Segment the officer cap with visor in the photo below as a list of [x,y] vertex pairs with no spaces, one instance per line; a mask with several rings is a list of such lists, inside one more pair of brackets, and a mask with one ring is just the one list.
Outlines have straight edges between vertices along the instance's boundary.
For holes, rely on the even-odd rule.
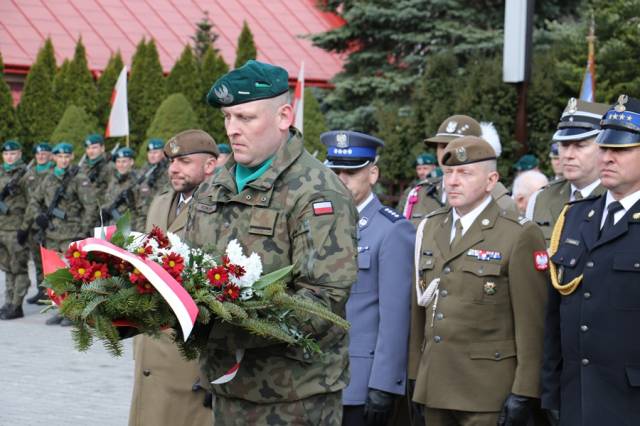
[[336,130],[323,133],[320,137],[322,143],[327,146],[327,158],[325,162],[326,166],[332,169],[356,169],[364,167],[369,164],[375,164],[377,156],[377,149],[384,146],[384,142],[377,138],[360,132]]
[[576,142],[595,137],[599,134],[601,129],[600,122],[603,115],[608,111],[608,105],[600,103],[588,102],[574,98],[570,98],[561,116],[557,129],[552,138],[553,142]]
[[611,107],[603,117],[600,125],[602,129],[595,142],[600,146],[607,148],[623,148],[640,146],[640,100],[628,96],[623,94],[619,96],[617,103]]

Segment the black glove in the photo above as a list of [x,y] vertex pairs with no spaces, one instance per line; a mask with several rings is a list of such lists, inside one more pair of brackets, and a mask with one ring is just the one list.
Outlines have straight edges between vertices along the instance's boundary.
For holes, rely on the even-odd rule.
[[368,426],[385,426],[392,414],[393,406],[395,395],[390,393],[375,389],[369,389],[364,408],[364,414],[365,424]]
[[49,216],[43,213],[41,214],[40,214],[36,217],[35,222],[40,228],[45,229],[48,227],[49,223]]
[[545,409],[544,412],[545,413],[549,423],[552,426],[559,426],[560,424],[560,411],[555,409]]
[[498,426],[526,426],[531,413],[534,398],[512,394],[510,394],[505,401],[497,423]]
[[204,407],[212,409],[213,396],[211,391],[205,391],[205,395],[203,401],[203,405]]
[[106,222],[110,221],[112,217],[110,212],[108,209],[103,208],[101,211],[102,220],[105,222]]
[[16,237],[18,244],[23,245],[27,242],[28,234],[29,236],[29,231],[27,230],[18,230],[16,236]]

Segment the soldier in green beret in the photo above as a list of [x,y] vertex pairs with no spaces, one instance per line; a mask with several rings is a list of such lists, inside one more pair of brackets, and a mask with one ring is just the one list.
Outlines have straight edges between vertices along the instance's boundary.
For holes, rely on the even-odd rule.
[[[345,316],[345,304],[357,276],[356,253],[356,229],[357,213],[350,195],[337,176],[305,150],[300,132],[292,126],[293,112],[288,93],[288,75],[284,68],[252,60],[217,80],[207,96],[208,104],[221,109],[233,154],[222,170],[202,184],[190,206],[186,237],[190,243],[199,246],[212,246],[219,253],[223,253],[230,240],[237,239],[247,253],[255,252],[261,256],[265,274],[291,264],[293,269],[286,283],[291,294],[322,304],[341,316]],[[236,362],[236,353],[244,353],[236,377],[228,383],[212,385],[214,421],[217,426],[234,425],[324,424],[337,426],[341,424],[342,410],[341,392],[349,381],[348,333],[319,318],[309,318],[302,331],[316,338],[323,353],[319,356],[307,353],[299,348],[258,337],[222,321],[215,321],[207,332],[209,340],[208,350],[201,355],[201,364],[209,381],[214,381],[224,375]]]
[[418,226],[414,285],[412,293],[412,319],[409,358],[409,376],[416,379],[412,400],[425,406],[425,416],[429,426],[458,424],[465,425],[526,425],[540,393],[540,371],[543,349],[543,331],[544,309],[549,281],[546,248],[542,233],[536,225],[513,212],[501,209],[491,194],[499,179],[494,148],[481,138],[466,135],[448,144],[442,158],[445,187],[449,205],[435,211],[422,220]]
[[224,143],[222,144],[218,144],[219,152],[220,150],[220,155],[217,163],[218,167],[222,167],[226,163],[230,156],[232,152],[230,147],[229,144]]
[[85,140],[85,159],[81,163],[81,173],[86,176],[98,197],[99,202],[103,202],[103,196],[107,188],[110,178],[114,172],[113,166],[110,162],[105,152],[104,138],[98,134],[89,134]]
[[132,228],[140,231],[144,229],[146,217],[153,198],[161,192],[168,189],[168,161],[163,151],[165,144],[164,140],[159,138],[150,138],[147,142],[147,164],[139,171],[138,198],[137,196],[138,204],[137,208],[138,212],[138,218],[132,223]]
[[420,183],[429,177],[435,177],[432,173],[437,167],[437,161],[434,155],[429,153],[421,153],[416,157],[415,166],[416,178],[405,191],[397,205],[397,209],[401,211],[403,210],[408,196],[412,189]]
[[0,174],[0,269],[5,272],[5,286],[4,303],[0,309],[0,319],[6,320],[24,317],[22,304],[30,283],[27,271],[27,265],[29,254],[26,244],[28,233],[24,229],[24,215],[28,201],[27,183],[25,176],[27,170],[22,158],[22,146],[18,141],[8,140],[2,144],[2,154],[3,162]]
[[512,167],[516,172],[516,176],[526,171],[534,170],[539,171],[539,160],[535,155],[531,154],[525,154],[518,159],[516,163],[514,163]]
[[135,152],[130,148],[124,147],[119,149],[114,153],[115,167],[115,173],[109,177],[107,188],[103,198],[104,200],[101,209],[102,222],[106,225],[115,224],[120,217],[128,211],[130,215],[130,220],[133,225],[139,218],[139,212],[137,207],[140,203],[138,200],[137,181],[138,177],[135,171],[133,171]]
[[[93,228],[98,222],[99,206],[95,198],[95,191],[87,176],[80,171],[78,166],[72,165],[73,157],[73,145],[62,141],[54,147],[52,152],[55,164],[53,171],[45,175],[41,183],[30,198],[22,229],[27,232],[34,222],[38,228],[36,238],[40,245],[63,254],[71,242],[85,238],[93,234]],[[59,324],[63,319],[58,314],[47,320],[47,324]],[[70,321],[65,321],[64,325],[70,325]]]

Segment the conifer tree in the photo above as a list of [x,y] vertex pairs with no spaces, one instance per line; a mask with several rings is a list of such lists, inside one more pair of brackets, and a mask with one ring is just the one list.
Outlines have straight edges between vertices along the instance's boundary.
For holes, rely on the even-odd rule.
[[197,127],[198,119],[189,102],[182,93],[174,93],[166,98],[160,105],[156,112],[153,120],[146,133],[147,137],[157,137],[167,140],[179,132]]
[[16,112],[13,105],[13,100],[10,87],[4,80],[4,65],[1,53],[0,54],[0,117],[3,117],[0,121],[0,142],[10,138],[15,138],[19,136],[19,129]]
[[116,54],[111,56],[106,66],[97,83],[97,113],[96,113],[100,127],[105,127],[109,118],[111,97],[117,80],[124,65],[120,52],[119,50]]
[[166,81],[167,85],[167,94],[180,93],[184,94],[189,101],[194,110],[204,103],[204,99],[206,94],[201,91],[201,76],[199,67],[195,57],[193,55],[191,47],[186,45],[179,59],[175,63]]
[[[216,52],[213,48],[209,48],[204,54],[200,68],[201,78],[201,82],[199,90],[204,99],[215,81],[229,71],[229,67],[220,54]],[[227,139],[224,127],[224,120],[222,115],[218,109],[210,106],[204,101],[195,108],[202,125],[202,129],[206,131],[215,139],[217,143],[224,143]]]
[[84,151],[84,140],[87,135],[96,132],[96,126],[95,117],[89,114],[81,107],[70,104],[66,109],[55,129],[48,139],[53,143],[65,141],[73,144],[75,157],[80,158]]
[[240,34],[238,39],[238,43],[236,51],[236,58],[234,68],[238,68],[245,64],[249,60],[256,59],[257,55],[257,50],[252,33],[246,21],[243,21],[243,26]]
[[84,109],[89,115],[95,115],[96,110],[97,88],[92,74],[88,67],[86,51],[81,38],[77,42],[73,58],[69,65],[68,86],[70,90],[70,97],[69,102]]
[[216,49],[214,45],[219,36],[213,31],[214,24],[210,21],[208,11],[205,10],[203,18],[196,25],[196,31],[195,35],[191,37],[194,45],[194,52],[197,59],[201,61],[209,48],[213,48],[216,53],[218,53],[218,49]]
[[328,130],[325,118],[320,108],[320,104],[314,95],[314,90],[311,88],[305,88],[304,93],[304,97],[303,138],[305,147],[311,154],[315,154],[320,161],[326,159],[326,147],[320,141],[320,135]]
[[45,65],[52,80],[55,75],[57,70],[57,66],[55,57],[55,53],[52,41],[50,37],[47,37],[43,46],[39,51],[37,56],[36,61],[42,61]]
[[131,71],[128,84],[128,95],[131,136],[130,140],[134,149],[144,141],[147,129],[159,105],[166,96],[166,90],[165,81],[156,46],[153,40],[146,43],[144,39],[139,44],[133,58]]

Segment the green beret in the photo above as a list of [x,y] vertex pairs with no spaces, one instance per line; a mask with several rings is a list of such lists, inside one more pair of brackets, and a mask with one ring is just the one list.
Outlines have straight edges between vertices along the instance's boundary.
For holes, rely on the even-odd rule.
[[450,166],[457,166],[475,163],[490,160],[495,160],[497,157],[494,149],[489,143],[480,137],[472,136],[464,136],[449,143],[445,149],[442,159],[443,165]]
[[232,106],[257,100],[272,98],[280,95],[288,91],[288,74],[286,70],[281,67],[253,60],[250,60],[241,67],[233,70],[223,76],[216,81],[211,88],[207,96],[207,101],[210,105],[218,108]]
[[65,142],[61,142],[54,146],[54,147],[52,151],[53,154],[60,154],[64,153],[65,154],[69,154],[73,153],[73,146],[69,143]]
[[230,147],[229,144],[218,144],[218,147],[220,154],[231,154],[231,152],[232,152]]
[[8,151],[21,150],[22,150],[22,145],[16,140],[8,140],[3,143],[2,148],[2,152]]
[[131,148],[125,147],[123,147],[118,149],[114,155],[115,159],[122,158],[129,158],[133,159],[135,157],[134,152]]
[[148,151],[160,149],[164,149],[164,140],[159,138],[152,138],[147,141],[147,147]]
[[417,156],[415,166],[421,165],[435,165],[436,163],[436,159],[434,155],[427,153],[423,153]]
[[517,171],[527,171],[536,168],[539,164],[538,160],[534,155],[530,154],[525,154],[513,165],[513,169]]
[[191,129],[179,133],[170,139],[164,148],[165,156],[170,159],[187,155],[199,153],[208,153],[213,155],[217,158],[219,155],[219,150],[213,138],[206,131],[195,129]]
[[89,134],[85,139],[85,147],[89,147],[91,145],[95,144],[99,144],[104,145],[104,139],[102,135],[98,134]]
[[50,152],[53,150],[52,149],[51,145],[47,142],[41,142],[34,146],[32,150],[34,154],[42,152]]

